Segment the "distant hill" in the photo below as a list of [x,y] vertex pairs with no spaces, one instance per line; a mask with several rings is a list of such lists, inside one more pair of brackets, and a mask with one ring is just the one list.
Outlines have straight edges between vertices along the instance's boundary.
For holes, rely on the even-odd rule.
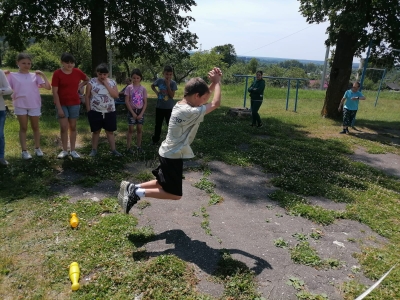
[[[246,62],[250,61],[253,57],[260,61],[269,64],[278,64],[285,61],[290,60],[296,60],[304,64],[312,63],[318,65],[324,65],[324,61],[316,60],[295,59],[291,58],[285,58],[267,57],[247,56],[237,55],[238,60],[243,60]],[[359,63],[353,63],[353,69],[358,69],[359,65]],[[192,54],[196,52],[197,51],[189,51],[190,54]]]
[[[285,61],[290,60],[296,60],[304,64],[312,63],[316,65],[324,65],[324,61],[316,60],[295,59],[289,58],[285,58],[267,57],[247,56],[236,55],[239,60],[243,60],[247,62],[251,60],[253,58],[255,58],[260,61],[269,64],[278,64]],[[353,63],[353,68],[357,68],[359,67],[359,63]]]

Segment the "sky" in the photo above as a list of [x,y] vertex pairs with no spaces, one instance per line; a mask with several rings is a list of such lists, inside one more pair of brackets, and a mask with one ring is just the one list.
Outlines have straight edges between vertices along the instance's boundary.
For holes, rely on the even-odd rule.
[[197,6],[193,6],[188,14],[197,20],[190,23],[189,30],[198,35],[198,47],[202,50],[209,50],[215,46],[227,44],[233,45],[238,56],[273,57],[295,59],[318,60],[322,62],[325,58],[326,49],[324,42],[327,38],[326,30],[328,22],[317,24],[308,24],[299,11],[300,2],[296,0],[196,0]]

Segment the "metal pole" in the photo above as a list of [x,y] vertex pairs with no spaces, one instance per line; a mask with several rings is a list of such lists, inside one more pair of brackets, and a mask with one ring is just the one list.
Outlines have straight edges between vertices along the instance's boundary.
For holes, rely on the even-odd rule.
[[375,103],[374,107],[375,106],[376,108],[377,104],[379,97],[383,81],[385,77],[386,73],[386,68],[385,68],[381,79],[377,95]]
[[328,57],[329,57],[330,46],[327,46],[326,51],[324,65],[322,77],[321,79],[320,90],[323,90],[324,88],[325,81],[327,70]]
[[290,87],[291,79],[289,79],[288,82],[287,96],[286,99],[286,110],[288,110],[289,100],[290,91]]
[[296,112],[297,108],[298,96],[299,80],[296,80],[296,92],[295,103],[294,112]]
[[365,76],[367,67],[368,65],[368,60],[370,55],[370,51],[372,46],[372,40],[370,40],[367,53],[366,59],[365,59],[363,71],[360,83],[360,87],[359,91],[361,92],[362,90]]
[[246,100],[248,85],[248,78],[250,77],[246,77],[246,80],[244,92],[244,101],[243,106],[245,109],[246,105]]

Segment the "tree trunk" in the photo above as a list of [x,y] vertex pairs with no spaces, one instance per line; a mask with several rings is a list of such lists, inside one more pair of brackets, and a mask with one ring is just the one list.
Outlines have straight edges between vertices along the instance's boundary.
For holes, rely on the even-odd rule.
[[344,95],[345,91],[349,89],[349,82],[351,74],[353,58],[356,50],[357,40],[358,42],[357,36],[343,31],[339,33],[330,75],[329,83],[323,107],[321,113],[322,116],[335,119],[339,119],[342,113],[338,111],[339,104]]
[[90,23],[91,39],[92,51],[91,49],[92,57],[92,70],[94,76],[96,73],[95,71],[97,66],[102,63],[107,63],[107,50],[106,46],[105,25],[105,0],[94,0],[91,2],[90,13]]

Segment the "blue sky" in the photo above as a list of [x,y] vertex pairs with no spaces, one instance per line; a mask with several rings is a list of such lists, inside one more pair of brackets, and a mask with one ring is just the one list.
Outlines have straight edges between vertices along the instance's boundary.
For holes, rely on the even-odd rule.
[[234,45],[237,55],[252,56],[275,57],[294,59],[324,60],[326,49],[324,42],[327,38],[326,30],[328,22],[311,25],[307,23],[305,18],[299,13],[299,1],[293,0],[196,0],[197,6],[192,7],[192,12],[187,13],[197,20],[190,23],[189,30],[198,35],[198,48],[201,44],[202,50],[208,50],[215,46],[229,43]]

